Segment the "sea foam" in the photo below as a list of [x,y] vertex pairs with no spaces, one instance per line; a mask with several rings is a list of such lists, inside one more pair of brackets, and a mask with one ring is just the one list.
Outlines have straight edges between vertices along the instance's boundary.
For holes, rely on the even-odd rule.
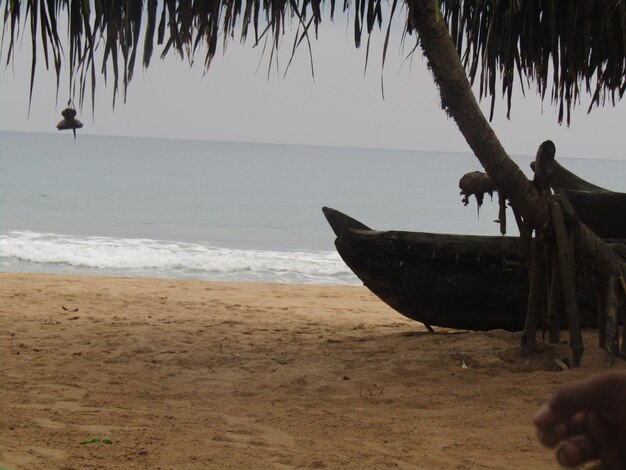
[[277,251],[253,249],[236,249],[197,243],[189,243],[148,239],[134,239],[93,236],[81,237],[69,235],[23,231],[12,231],[0,236],[0,271],[33,271],[83,274],[161,277],[291,283],[340,284],[359,284],[358,280],[345,265],[336,252],[299,250],[289,251]]

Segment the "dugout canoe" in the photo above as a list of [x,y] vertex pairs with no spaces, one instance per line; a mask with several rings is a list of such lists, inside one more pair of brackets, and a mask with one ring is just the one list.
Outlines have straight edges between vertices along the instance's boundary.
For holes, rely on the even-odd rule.
[[[555,192],[564,193],[574,209],[579,219],[599,236],[605,239],[626,239],[626,193],[616,192],[593,184],[581,178],[555,161],[553,165],[553,172],[550,184]],[[534,161],[530,168],[534,170]]]
[[[337,210],[325,207],[322,211],[336,235],[335,245],[342,259],[367,287],[384,302],[404,316],[428,325],[458,329],[477,330],[505,329],[511,331],[523,330],[527,307],[528,286],[528,271],[519,258],[519,239],[515,237],[454,235],[399,231],[376,231]],[[594,309],[595,299],[582,299],[580,308],[582,327],[594,327],[597,323]]]
[[600,237],[606,239],[626,239],[626,193],[606,191],[572,190],[570,189],[561,190],[567,197],[581,222],[585,224]]

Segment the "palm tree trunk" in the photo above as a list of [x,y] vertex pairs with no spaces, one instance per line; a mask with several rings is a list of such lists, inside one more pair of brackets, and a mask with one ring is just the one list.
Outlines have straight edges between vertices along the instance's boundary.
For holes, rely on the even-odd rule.
[[407,0],[410,14],[420,39],[420,43],[441,94],[442,107],[454,119],[463,135],[498,190],[503,192],[526,222],[533,227],[542,227],[548,220],[547,205],[517,165],[510,159],[482,112],[475,98],[465,71],[460,61],[459,56],[443,20],[436,10],[437,6],[435,0]]

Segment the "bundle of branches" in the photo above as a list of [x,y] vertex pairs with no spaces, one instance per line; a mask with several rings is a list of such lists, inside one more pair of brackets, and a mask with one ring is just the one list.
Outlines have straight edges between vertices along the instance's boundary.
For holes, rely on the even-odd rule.
[[[616,193],[589,183],[558,164],[554,159],[556,150],[552,141],[544,141],[539,148],[536,158],[531,167],[535,173],[532,183],[549,208],[549,219],[541,226],[530,227],[516,216],[520,233],[520,258],[529,261],[530,279],[529,307],[522,344],[526,351],[534,346],[537,324],[541,322],[550,329],[550,341],[559,343],[559,311],[565,307],[570,329],[570,344],[573,350],[573,364],[579,366],[583,348],[579,325],[575,277],[581,268],[593,272],[598,281],[598,310],[600,330],[600,345],[606,349],[608,363],[618,354],[626,359],[626,329],[622,330],[621,349],[619,343],[619,323],[626,327],[626,272],[624,268],[626,264],[626,194]],[[475,195],[480,207],[485,192],[498,191],[487,174],[480,172],[472,172],[463,176],[459,183],[466,206],[470,195]],[[503,197],[500,193],[500,225],[505,221]],[[596,235],[616,237],[620,240],[602,240]],[[532,230],[536,231],[535,241],[531,244]],[[621,310],[623,317],[618,319]]]

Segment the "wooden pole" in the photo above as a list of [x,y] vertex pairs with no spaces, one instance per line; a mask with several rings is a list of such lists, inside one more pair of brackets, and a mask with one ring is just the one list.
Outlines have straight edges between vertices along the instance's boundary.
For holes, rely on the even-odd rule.
[[[620,356],[622,359],[626,359],[626,305],[623,305],[621,309],[618,310],[618,314],[619,322],[622,326],[621,327],[621,343]],[[619,333],[619,324],[618,326],[618,335]]]
[[527,352],[534,350],[536,344],[537,328],[540,318],[543,328],[547,324],[546,311],[546,260],[546,244],[543,238],[543,234],[541,230],[536,230],[535,242],[530,251],[530,264],[528,272],[529,275],[530,287],[528,294],[528,306],[526,312],[526,319],[524,323],[524,330],[521,341],[522,351]]
[[501,235],[505,235],[507,230],[506,209],[506,204],[507,198],[498,190],[499,206],[498,222],[500,226],[500,231]]
[[575,267],[571,245],[568,235],[562,210],[560,204],[556,201],[551,201],[550,206],[556,241],[556,247],[559,263],[564,298],[567,314],[570,339],[570,347],[572,351],[572,365],[579,368],[583,353],[584,348],[580,326],[580,320],[576,295],[575,277],[574,274]]
[[620,275],[621,285],[621,289],[618,288],[619,295],[618,296],[618,300],[620,297],[623,301],[620,309],[619,304],[619,300],[618,303],[618,310],[619,322],[622,326],[621,329],[622,333],[621,338],[621,345],[620,356],[622,359],[626,359],[626,280],[623,274]]
[[541,283],[543,264],[543,250],[541,238],[541,231],[537,229],[535,237],[535,243],[531,250],[531,262],[529,268],[530,285],[526,318],[525,320],[524,331],[521,338],[521,348],[523,352],[530,352],[534,350],[536,343],[536,334],[539,315],[539,304],[541,296]]
[[556,250],[557,249],[551,249],[551,270],[548,303],[548,315],[549,337],[549,343],[560,343],[560,333],[559,329],[560,325],[560,314],[562,306],[563,295],[562,291],[561,274],[559,268],[558,256]]
[[617,291],[616,287],[617,281],[615,276],[611,275],[607,281],[606,298],[607,313],[606,314],[606,347],[605,366],[609,367],[613,365],[619,352],[619,334],[617,320]]
[[532,230],[527,223],[524,222],[520,214],[512,207],[513,212],[520,234],[520,239],[519,251],[520,261],[525,264],[529,262],[530,256],[532,237]]
[[603,276],[599,275],[597,282],[597,290],[596,294],[598,317],[599,339],[599,348],[606,349],[606,337],[607,315],[607,300],[608,296],[607,289],[607,281]]

